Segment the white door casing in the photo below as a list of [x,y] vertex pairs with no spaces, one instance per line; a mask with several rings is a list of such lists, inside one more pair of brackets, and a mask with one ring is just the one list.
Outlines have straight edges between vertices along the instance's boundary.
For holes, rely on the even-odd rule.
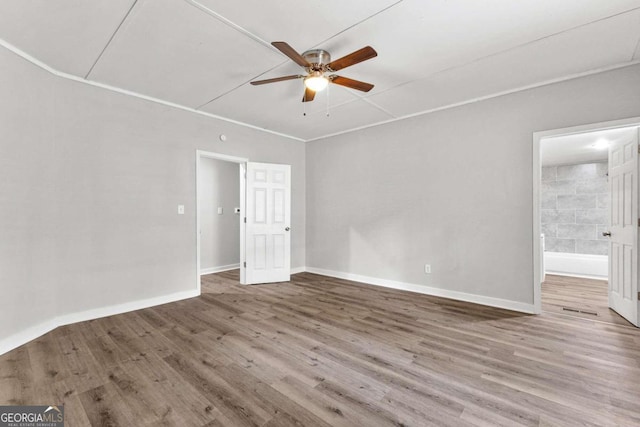
[[246,220],[245,235],[245,272],[243,284],[251,284],[290,281],[290,195],[291,191],[290,166],[278,164],[247,162],[246,167],[246,205],[245,216]]
[[612,141],[609,150],[610,231],[609,244],[609,307],[614,310],[633,324],[638,326],[638,280],[637,276],[638,266],[638,169],[638,129],[627,138]]

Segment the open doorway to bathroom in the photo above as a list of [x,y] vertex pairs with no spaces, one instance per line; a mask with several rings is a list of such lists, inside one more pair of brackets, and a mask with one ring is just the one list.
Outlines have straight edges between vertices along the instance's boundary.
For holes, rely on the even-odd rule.
[[[626,319],[610,308],[610,274],[616,274],[617,266],[612,270],[610,266],[611,235],[612,225],[612,194],[616,204],[616,188],[610,181],[610,169],[617,163],[609,161],[613,148],[628,140],[637,141],[637,127],[619,127],[607,129],[579,132],[541,138],[539,142],[540,156],[539,194],[541,307],[542,311],[622,325],[632,326]],[[637,206],[637,197],[633,196],[633,203]],[[634,191],[637,195],[637,185],[633,185]]]

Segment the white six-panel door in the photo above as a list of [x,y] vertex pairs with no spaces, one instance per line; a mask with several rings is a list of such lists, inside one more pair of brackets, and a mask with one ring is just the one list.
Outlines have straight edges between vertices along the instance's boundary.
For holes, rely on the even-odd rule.
[[246,264],[243,284],[251,284],[290,281],[290,166],[286,165],[248,162],[246,169],[246,203],[245,260]]
[[635,131],[630,137],[612,142],[609,149],[609,186],[611,198],[610,209],[611,227],[609,231],[610,235],[609,256],[609,307],[637,326],[638,300],[637,296],[638,288],[637,268],[638,264],[638,150],[638,135]]

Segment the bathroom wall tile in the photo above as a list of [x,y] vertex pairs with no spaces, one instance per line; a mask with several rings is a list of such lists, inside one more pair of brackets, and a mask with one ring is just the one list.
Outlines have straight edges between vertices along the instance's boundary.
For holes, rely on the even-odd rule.
[[607,241],[599,240],[576,240],[576,253],[588,254],[599,255],[608,255],[609,244]]
[[576,241],[572,239],[545,238],[545,251],[550,252],[554,252],[575,253],[576,247]]
[[545,235],[545,239],[547,237],[557,237],[557,234],[558,224],[552,223],[548,224],[541,224],[541,232]]
[[552,182],[551,181],[547,182],[541,182],[541,194],[553,194],[557,195],[564,194],[575,194],[576,185],[577,185],[575,181],[556,181]]
[[551,167],[542,167],[541,170],[541,181],[545,182],[550,181],[556,181],[557,169],[557,167],[553,166]]
[[575,223],[575,210],[553,210],[541,209],[541,224],[556,223],[556,224],[563,223]]
[[610,226],[608,225],[597,225],[597,236],[598,240],[603,240],[608,241],[610,237],[604,236],[601,234],[604,232],[610,231]]
[[597,226],[588,224],[557,224],[557,238],[592,240],[597,239]]
[[560,166],[557,167],[557,180],[579,180],[595,178],[599,176],[598,164],[594,163],[587,164],[572,165]]
[[600,235],[604,231],[609,230],[608,224],[609,206],[608,164],[603,162],[589,164],[571,165],[543,168],[541,179],[541,232],[545,234],[546,250],[557,252],[575,252],[597,254],[605,253],[609,243],[607,238]]
[[541,208],[544,209],[556,209],[557,207],[557,196],[554,194],[543,194],[545,193],[541,194]]
[[576,194],[583,194],[604,193],[608,193],[608,181],[606,177],[598,178],[586,181],[578,181],[576,188]]
[[600,209],[609,209],[610,197],[608,193],[604,193],[606,194],[598,194],[597,197],[597,208]]
[[608,224],[608,210],[600,209],[589,209],[587,210],[576,210],[576,224]]
[[597,197],[595,194],[583,194],[579,195],[557,195],[557,205],[558,209],[592,209],[596,207],[596,203]]

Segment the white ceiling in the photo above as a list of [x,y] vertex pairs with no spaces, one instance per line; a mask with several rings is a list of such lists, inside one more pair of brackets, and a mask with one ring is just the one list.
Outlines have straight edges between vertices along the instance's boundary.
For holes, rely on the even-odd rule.
[[[57,70],[306,140],[313,139],[450,105],[596,70],[640,61],[640,0],[386,0],[326,0],[319,2],[292,0],[269,1],[178,0],[3,0],[0,4],[0,38]],[[301,69],[268,43],[283,39],[300,52],[316,47],[329,50],[335,59],[369,44],[377,50],[379,57],[342,70],[338,74],[376,84],[372,91],[364,93],[333,85],[310,103],[302,104],[302,82],[295,80],[254,87],[248,84],[252,80],[300,73]]]
[[540,147],[541,155],[541,162],[542,166],[551,166],[606,161],[608,158],[608,150],[607,143],[610,143],[633,137],[634,133],[638,132],[637,128],[633,127],[575,134],[551,138],[542,139]]

